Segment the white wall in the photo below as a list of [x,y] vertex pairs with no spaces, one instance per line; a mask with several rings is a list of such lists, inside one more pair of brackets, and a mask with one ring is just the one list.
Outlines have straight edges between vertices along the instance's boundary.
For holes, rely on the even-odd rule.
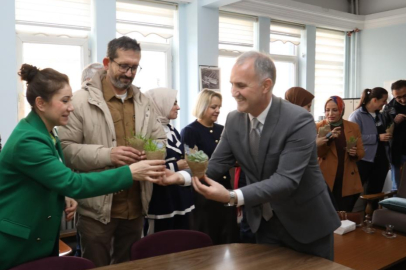
[[2,85],[0,89],[0,134],[2,138],[2,144],[6,141],[17,123],[18,117],[18,97],[17,86],[18,78],[17,74],[18,70],[17,64],[16,45],[15,20],[15,2],[11,0],[2,1],[0,12],[0,31],[1,35],[0,50],[2,52],[0,55],[0,78]]
[[386,11],[393,10],[406,7],[406,1],[404,0],[359,0],[359,14],[362,15],[367,15]]
[[394,26],[364,30],[360,32],[360,64],[359,93],[364,89],[378,86],[385,87],[385,82],[394,81],[400,79],[406,79],[406,69],[405,65],[406,61],[406,23]]
[[293,0],[293,1],[302,3],[309,4],[325,8],[336,10],[344,12],[350,12],[350,3],[346,0]]

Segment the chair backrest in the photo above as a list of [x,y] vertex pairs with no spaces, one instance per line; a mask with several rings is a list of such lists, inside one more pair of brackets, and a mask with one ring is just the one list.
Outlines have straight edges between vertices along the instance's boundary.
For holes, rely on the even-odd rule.
[[41,259],[25,263],[15,267],[9,270],[39,270],[37,269],[46,270],[85,270],[95,268],[95,265],[89,260],[83,258],[75,257],[58,257],[48,257]]
[[406,163],[404,163],[402,167],[403,167],[400,182],[400,186],[399,184],[397,196],[402,198],[406,198]]
[[208,235],[201,232],[189,230],[168,230],[166,231],[158,232],[147,236],[139,240],[132,245],[131,252],[131,260],[135,260],[140,259],[162,255],[210,246],[214,245],[211,239]]

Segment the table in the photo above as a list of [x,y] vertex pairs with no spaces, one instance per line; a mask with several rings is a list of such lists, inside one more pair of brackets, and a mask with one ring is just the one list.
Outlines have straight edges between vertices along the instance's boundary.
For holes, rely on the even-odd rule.
[[255,244],[228,244],[224,245],[219,245],[176,253],[143,259],[130,262],[102,267],[96,269],[103,270],[144,270],[151,269],[158,270],[162,269],[171,270],[204,270],[213,269],[226,270],[230,269],[247,270],[273,269],[306,270],[328,269],[331,270],[348,270],[349,268],[322,258],[296,252],[286,248]]
[[72,251],[72,249],[65,243],[61,240],[59,240],[59,256],[64,256],[70,254]]
[[406,237],[397,233],[397,237],[392,239],[385,238],[382,234],[382,230],[375,228],[377,230],[372,234],[368,234],[363,231],[362,228],[358,228],[354,231],[343,235],[334,235],[335,258],[334,261],[341,264],[357,270],[364,270],[385,269],[406,259]]

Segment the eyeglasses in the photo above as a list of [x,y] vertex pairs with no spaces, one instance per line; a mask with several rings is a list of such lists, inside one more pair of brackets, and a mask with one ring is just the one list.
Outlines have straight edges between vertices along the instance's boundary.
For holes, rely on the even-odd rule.
[[110,58],[110,60],[118,65],[119,69],[119,71],[123,73],[127,73],[129,69],[130,71],[131,69],[131,73],[136,74],[134,73],[139,73],[142,69],[143,68],[139,65],[130,66],[126,64],[120,64],[115,61],[114,60]]
[[394,96],[395,100],[400,101],[403,99],[406,99],[406,94],[404,95],[395,97]]

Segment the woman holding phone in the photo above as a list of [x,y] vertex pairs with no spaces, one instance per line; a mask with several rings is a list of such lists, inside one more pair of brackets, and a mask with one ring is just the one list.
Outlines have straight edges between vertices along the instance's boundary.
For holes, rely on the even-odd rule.
[[[345,107],[343,100],[337,96],[332,96],[325,102],[325,115],[326,119],[316,124],[317,130],[326,126],[332,130],[331,135],[327,134],[326,138],[329,137],[326,142],[318,147],[318,158],[320,167],[327,184],[332,194],[333,203],[338,211],[344,211],[351,212],[360,194],[363,190],[356,162],[364,157],[364,151],[361,137],[361,133],[357,124],[347,121],[342,118],[344,113]],[[355,147],[349,147],[350,142],[354,143],[356,139]]]

